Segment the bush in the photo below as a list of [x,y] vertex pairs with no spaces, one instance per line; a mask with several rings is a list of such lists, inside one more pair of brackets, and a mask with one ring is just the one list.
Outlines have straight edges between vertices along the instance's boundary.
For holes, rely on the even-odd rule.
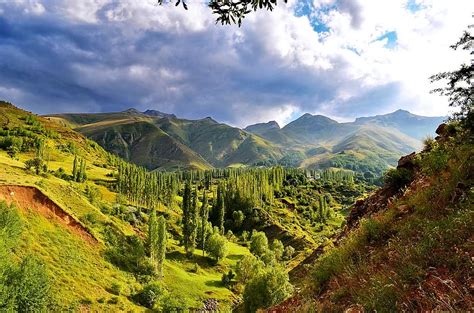
[[434,175],[440,172],[446,168],[448,164],[448,158],[449,160],[448,154],[445,150],[438,147],[438,148],[434,149],[425,155],[423,157],[421,161],[421,168],[423,173],[427,175]]
[[122,289],[123,289],[122,285],[117,283],[113,283],[110,288],[109,291],[113,294],[118,296],[122,293]]
[[224,286],[228,287],[231,283],[235,276],[234,272],[231,270],[229,270],[229,272],[222,275],[221,281]]
[[50,284],[44,264],[39,260],[33,257],[27,256],[22,262],[18,271],[13,276],[13,289],[15,302],[15,306],[18,312],[44,312],[51,301],[50,288]]
[[214,232],[209,238],[206,248],[206,252],[208,252],[210,256],[214,258],[216,262],[217,263],[227,255],[228,251],[227,239],[223,236],[221,235],[217,232]]
[[236,270],[237,278],[240,283],[245,284],[252,278],[256,276],[263,266],[262,262],[256,259],[256,257],[252,255],[245,255],[237,264]]
[[386,185],[394,187],[397,190],[406,186],[413,180],[414,176],[414,172],[410,170],[403,168],[400,168],[396,169],[391,169],[386,172],[384,176],[384,181]]
[[291,295],[293,287],[289,282],[289,277],[287,272],[282,267],[272,267],[260,273],[249,281],[245,288],[243,296],[246,310],[249,312],[254,312],[258,309],[263,308],[267,308],[281,302]]
[[136,302],[143,306],[144,306],[151,309],[158,303],[160,298],[163,296],[164,290],[162,286],[158,283],[154,282],[147,285],[146,285],[144,289],[134,297]]
[[253,232],[251,238],[250,249],[251,253],[258,257],[262,256],[268,249],[268,240],[264,232]]

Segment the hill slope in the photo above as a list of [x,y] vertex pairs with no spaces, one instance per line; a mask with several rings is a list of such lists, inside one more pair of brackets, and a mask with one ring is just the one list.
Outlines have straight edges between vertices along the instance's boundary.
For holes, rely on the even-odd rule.
[[312,269],[300,274],[306,287],[303,292],[273,308],[269,312],[315,312],[356,310],[385,312],[394,311],[470,311],[474,302],[472,291],[472,267],[474,231],[474,161],[472,139],[466,138],[464,134],[453,131],[453,126],[439,128],[438,142],[430,142],[423,152],[400,158],[397,169],[387,173],[386,185],[364,200],[357,201],[349,216],[344,234],[333,245],[318,250],[311,260]]

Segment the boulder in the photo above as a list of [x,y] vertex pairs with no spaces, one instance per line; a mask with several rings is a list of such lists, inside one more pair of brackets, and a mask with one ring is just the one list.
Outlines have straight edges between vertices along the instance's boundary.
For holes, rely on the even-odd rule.
[[403,168],[411,170],[415,168],[416,165],[414,161],[415,159],[416,154],[417,153],[413,152],[411,154],[401,157],[398,162],[397,167],[398,168]]

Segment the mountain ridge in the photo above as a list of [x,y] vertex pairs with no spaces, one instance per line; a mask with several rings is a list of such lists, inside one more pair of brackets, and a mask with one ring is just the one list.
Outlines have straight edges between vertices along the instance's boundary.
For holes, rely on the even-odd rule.
[[[71,113],[48,115],[74,125],[75,129],[96,141],[105,149],[151,170],[156,169],[190,168],[202,169],[213,167],[268,165],[280,164],[285,166],[314,168],[339,167],[354,169],[361,172],[370,172],[377,177],[388,167],[394,165],[399,156],[419,149],[423,137],[432,133],[443,117],[426,117],[416,115],[404,110],[398,110],[388,114],[357,118],[354,122],[342,123],[323,115],[304,114],[282,128],[276,121],[253,124],[242,129],[218,122],[211,117],[193,120],[178,117],[174,114],[153,110],[140,111],[133,108],[121,112],[101,113]],[[361,166],[353,166],[355,161]]]

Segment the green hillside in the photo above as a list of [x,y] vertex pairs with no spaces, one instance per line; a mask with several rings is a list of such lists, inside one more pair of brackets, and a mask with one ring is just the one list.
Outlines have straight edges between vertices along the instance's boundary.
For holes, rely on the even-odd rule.
[[[319,246],[325,244],[340,232],[349,204],[373,189],[350,171],[344,172],[336,170],[318,172],[276,167],[267,169],[243,168],[164,172],[147,170],[127,162],[107,152],[99,145],[71,129],[66,125],[90,122],[79,127],[86,134],[105,133],[115,139],[106,141],[115,145],[117,154],[124,153],[124,157],[133,159],[137,149],[149,147],[141,144],[141,140],[149,139],[152,143],[171,137],[144,117],[138,116],[135,121],[122,119],[131,112],[97,118],[72,116],[68,121],[57,116],[42,118],[3,102],[0,106],[2,121],[0,140],[0,236],[19,233],[12,244],[0,245],[0,253],[10,256],[8,272],[0,261],[0,308],[22,308],[22,294],[39,290],[36,297],[29,296],[29,305],[49,311],[111,311],[140,312],[152,308],[159,311],[198,309],[210,306],[217,307],[222,311],[245,308],[241,301],[250,297],[244,293],[248,280],[243,276],[241,259],[253,262],[254,255],[262,259],[255,264],[257,270],[278,275],[289,292],[294,276],[287,274],[297,267]],[[236,129],[246,139],[223,161],[236,164],[249,155],[252,161],[260,156],[279,158],[267,152],[273,148],[266,140]],[[167,240],[161,276],[155,272],[150,243],[151,217],[154,213],[166,221]],[[191,250],[186,242],[187,225],[202,225],[201,220],[195,224],[187,224],[189,206],[202,209],[205,194],[208,202],[209,215],[206,219],[206,239],[203,252],[197,235]],[[285,292],[271,301],[280,301],[289,295]],[[193,192],[186,195],[186,184],[191,185]],[[201,121],[208,126],[216,122]],[[185,145],[172,138],[177,145]],[[133,149],[123,150],[131,144]]]
[[313,259],[311,267],[300,274],[305,290],[270,310],[280,312],[339,312],[349,310],[386,312],[401,311],[470,311],[474,299],[471,291],[474,223],[473,157],[472,133],[452,124],[439,127],[437,140],[427,140],[421,153],[408,155],[399,161],[399,166],[386,174],[385,185],[369,197],[356,202],[349,215],[346,228],[333,246],[328,246]]

